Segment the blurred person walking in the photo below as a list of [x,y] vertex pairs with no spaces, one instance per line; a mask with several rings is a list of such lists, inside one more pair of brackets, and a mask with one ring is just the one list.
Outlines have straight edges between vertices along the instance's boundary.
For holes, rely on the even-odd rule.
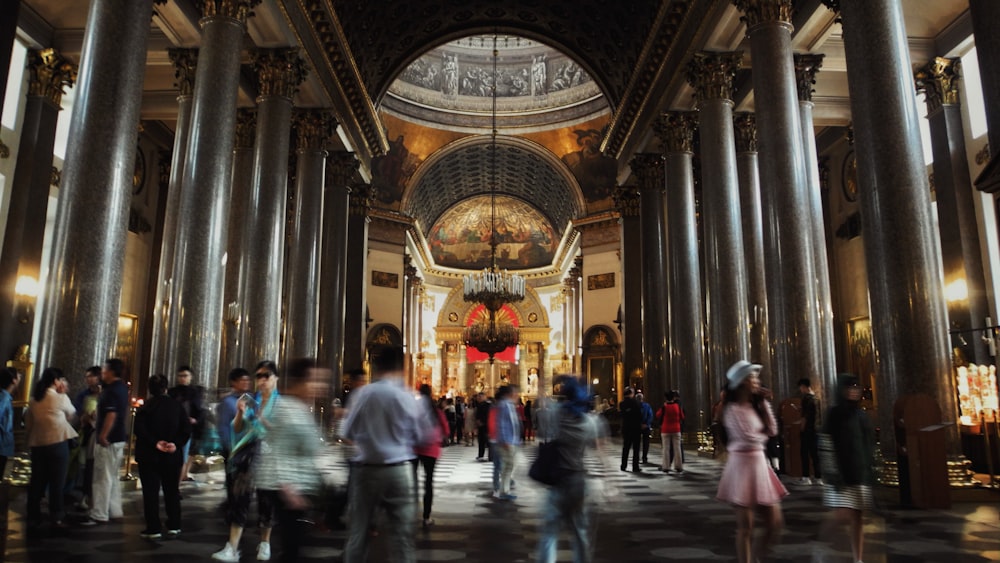
[[413,478],[415,484],[419,483],[417,476],[419,466],[423,467],[424,488],[423,503],[423,527],[429,527],[435,523],[430,517],[433,501],[434,486],[433,477],[436,463],[441,454],[442,442],[446,440],[450,430],[446,415],[441,408],[436,407],[431,397],[431,386],[424,384],[420,386],[419,404],[422,425],[424,429],[425,440],[415,448],[414,452],[418,456],[413,461]]

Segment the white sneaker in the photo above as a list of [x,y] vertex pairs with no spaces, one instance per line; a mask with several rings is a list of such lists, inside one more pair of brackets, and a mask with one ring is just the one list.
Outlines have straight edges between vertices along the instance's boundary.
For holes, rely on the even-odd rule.
[[797,484],[804,485],[811,485],[812,483],[811,479],[808,477],[801,477],[801,478],[797,480]]
[[227,542],[221,550],[212,554],[214,560],[232,563],[238,563],[240,559],[240,552],[236,549],[228,542]]
[[271,551],[269,542],[262,541],[258,546],[257,553],[257,560],[263,561],[267,561],[271,559]]

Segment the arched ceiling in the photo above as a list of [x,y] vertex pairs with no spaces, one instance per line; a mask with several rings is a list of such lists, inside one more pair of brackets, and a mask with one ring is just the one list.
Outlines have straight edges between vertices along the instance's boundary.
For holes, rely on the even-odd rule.
[[[582,215],[585,207],[580,189],[566,167],[549,152],[522,139],[498,136],[496,159],[496,193],[510,196],[530,203],[548,219],[560,237],[571,220]],[[415,217],[425,237],[443,214],[456,203],[477,195],[490,194],[491,146],[489,137],[470,137],[453,143],[428,159],[414,177],[400,210]]]

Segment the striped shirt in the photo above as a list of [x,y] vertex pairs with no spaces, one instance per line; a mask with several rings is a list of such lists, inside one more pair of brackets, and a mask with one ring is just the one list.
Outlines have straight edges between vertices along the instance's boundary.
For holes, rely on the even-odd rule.
[[268,421],[269,429],[265,437],[261,439],[259,453],[254,470],[255,488],[266,490],[279,490],[284,483],[290,485],[303,494],[317,493],[320,483],[320,473],[317,468],[316,461],[321,442],[318,430],[306,404],[291,395],[282,395],[275,405]]

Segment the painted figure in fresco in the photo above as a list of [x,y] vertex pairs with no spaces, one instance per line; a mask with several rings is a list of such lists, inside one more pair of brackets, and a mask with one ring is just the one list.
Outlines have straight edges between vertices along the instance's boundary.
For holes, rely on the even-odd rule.
[[562,160],[575,176],[580,185],[586,200],[591,203],[609,198],[615,184],[617,168],[614,159],[604,156],[599,149],[602,133],[596,129],[574,130],[580,150],[563,155]]
[[389,142],[390,147],[387,153],[372,159],[372,170],[373,174],[372,183],[377,190],[379,201],[390,204],[395,204],[401,201],[406,184],[421,162],[417,157],[406,148],[404,136],[400,134],[393,140]]
[[535,96],[540,96],[546,94],[546,67],[545,54],[533,58],[531,72],[532,77],[531,86],[531,94]]
[[443,94],[450,96],[458,94],[458,78],[459,68],[457,55],[450,55],[444,54],[443,73],[444,77],[442,89]]

